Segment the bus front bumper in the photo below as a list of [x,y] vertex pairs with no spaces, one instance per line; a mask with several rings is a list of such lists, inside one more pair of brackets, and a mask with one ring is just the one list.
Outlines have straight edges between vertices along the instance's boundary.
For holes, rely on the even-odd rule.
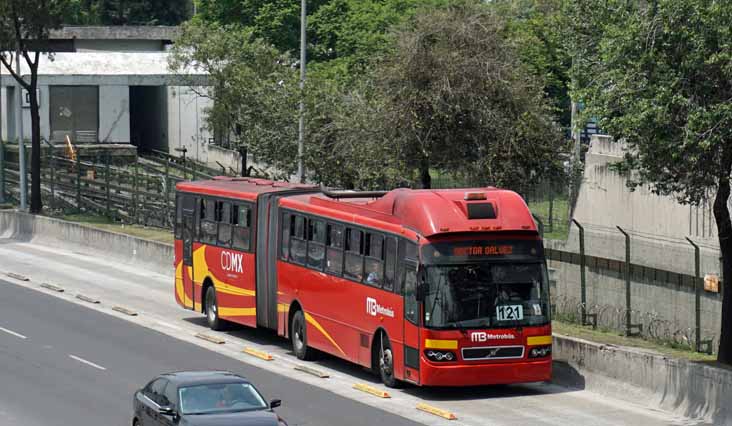
[[552,360],[549,358],[536,361],[524,361],[508,363],[453,365],[441,365],[422,361],[420,374],[422,386],[472,386],[519,383],[538,382],[551,380],[552,370]]

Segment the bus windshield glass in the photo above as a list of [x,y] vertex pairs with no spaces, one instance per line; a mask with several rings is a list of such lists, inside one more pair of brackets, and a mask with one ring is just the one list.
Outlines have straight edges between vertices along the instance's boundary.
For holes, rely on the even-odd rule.
[[422,257],[425,264],[426,284],[424,315],[425,327],[438,329],[491,328],[543,325],[548,322],[548,282],[541,240],[467,240],[463,241],[440,242],[423,246]]

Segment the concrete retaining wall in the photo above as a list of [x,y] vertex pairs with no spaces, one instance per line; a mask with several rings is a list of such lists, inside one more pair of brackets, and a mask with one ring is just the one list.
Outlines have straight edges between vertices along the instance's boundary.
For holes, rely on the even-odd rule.
[[[600,344],[560,335],[554,335],[554,355],[555,359],[554,382],[566,386],[589,390],[616,398],[659,408],[686,416],[702,419],[716,425],[732,425],[732,370],[726,370],[703,364],[687,362],[668,358],[653,352]],[[55,219],[30,215],[9,210],[0,211],[0,238],[10,238],[97,255],[104,253],[116,261],[134,263],[163,274],[172,275],[173,249],[171,245],[155,242]]]
[[555,361],[554,382],[566,386],[584,389],[619,399],[669,411],[685,416],[703,420],[715,425],[732,425],[732,369],[724,369],[705,364],[668,358],[652,352],[596,343],[555,334],[553,345]]
[[85,254],[96,255],[103,253],[117,261],[127,263],[135,263],[147,269],[166,275],[173,276],[174,251],[171,245],[98,229],[66,221],[8,210],[2,210],[0,214],[0,238],[11,238],[53,247],[61,247]]

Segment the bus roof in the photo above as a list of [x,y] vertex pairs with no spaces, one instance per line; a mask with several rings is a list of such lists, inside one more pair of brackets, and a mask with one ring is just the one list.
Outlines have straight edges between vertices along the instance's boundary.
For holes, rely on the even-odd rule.
[[203,194],[230,198],[250,200],[254,201],[258,195],[263,193],[278,192],[293,190],[315,189],[320,188],[316,185],[308,185],[273,181],[264,179],[240,177],[215,177],[211,180],[179,182],[175,187],[179,191]]
[[294,196],[282,200],[282,205],[302,211],[326,215],[336,218],[349,219],[357,223],[376,225],[380,223],[387,228],[408,228],[425,237],[429,237],[444,234],[484,232],[537,232],[536,224],[524,200],[516,192],[489,187],[485,188],[434,190],[395,189],[378,198],[358,198],[334,199],[320,193]]

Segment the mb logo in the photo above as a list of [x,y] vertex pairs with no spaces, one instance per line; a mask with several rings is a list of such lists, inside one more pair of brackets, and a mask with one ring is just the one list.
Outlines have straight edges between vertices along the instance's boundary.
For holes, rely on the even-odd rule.
[[371,315],[372,316],[376,316],[378,311],[378,305],[377,301],[373,298],[367,297],[366,300],[366,308],[367,314]]

